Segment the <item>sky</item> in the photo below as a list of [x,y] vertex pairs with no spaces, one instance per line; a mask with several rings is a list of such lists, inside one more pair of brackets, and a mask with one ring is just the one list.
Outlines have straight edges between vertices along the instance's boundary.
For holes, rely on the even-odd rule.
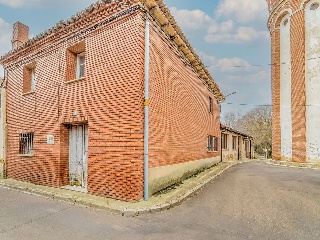
[[[265,0],[181,0],[164,0],[178,24],[199,56],[206,66],[226,97],[226,101],[221,105],[222,115],[230,111],[244,113],[258,105],[271,104],[271,95],[270,36],[267,28],[268,12],[267,4]],[[65,20],[97,1],[95,0],[0,0],[0,57],[11,50],[12,24],[19,21],[29,26],[31,38],[50,28],[62,19]],[[0,65],[0,77],[3,77],[3,69]]]

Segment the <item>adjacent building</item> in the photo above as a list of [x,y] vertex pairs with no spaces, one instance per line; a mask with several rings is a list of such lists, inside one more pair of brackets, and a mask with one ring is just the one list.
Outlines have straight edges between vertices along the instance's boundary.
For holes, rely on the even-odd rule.
[[252,159],[254,158],[254,156],[253,137],[249,135],[221,124],[221,159],[223,162],[234,161],[240,161]]
[[270,14],[268,25],[270,30],[272,47],[272,90],[273,114],[272,118],[273,133],[272,148],[273,158],[277,160],[283,160],[299,162],[320,162],[320,100],[319,96],[320,88],[320,26],[319,22],[320,16],[320,0],[267,0],[269,7]]
[[6,73],[7,109],[7,176],[14,179],[48,186],[69,188],[101,196],[128,201],[138,201],[202,169],[212,166],[220,161],[220,145],[213,145],[220,140],[220,101],[225,99],[218,86],[189,43],[162,0],[119,0],[117,1],[100,1],[65,21],[60,22],[50,29],[31,39],[28,36],[29,27],[19,22],[14,25],[12,44],[14,49],[0,59]]

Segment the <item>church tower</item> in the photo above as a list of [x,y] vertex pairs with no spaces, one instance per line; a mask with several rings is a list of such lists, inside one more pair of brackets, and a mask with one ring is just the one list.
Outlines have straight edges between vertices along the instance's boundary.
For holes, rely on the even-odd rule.
[[320,0],[267,0],[270,14],[268,22],[268,26],[270,31],[272,48],[272,104],[273,138],[272,142],[273,150],[273,159],[300,162],[320,162],[320,56]]

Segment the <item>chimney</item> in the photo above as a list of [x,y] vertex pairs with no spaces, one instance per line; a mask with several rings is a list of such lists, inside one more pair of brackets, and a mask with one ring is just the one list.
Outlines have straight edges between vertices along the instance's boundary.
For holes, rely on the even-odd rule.
[[12,45],[12,49],[15,49],[22,45],[27,41],[28,41],[29,35],[29,27],[25,25],[20,22],[16,22],[15,24],[14,22],[13,29]]

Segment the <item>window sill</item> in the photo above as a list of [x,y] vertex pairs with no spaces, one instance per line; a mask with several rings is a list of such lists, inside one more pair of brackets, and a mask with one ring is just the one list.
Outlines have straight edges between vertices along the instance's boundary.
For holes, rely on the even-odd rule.
[[81,77],[83,78],[73,79],[75,80],[69,80],[65,81],[65,84],[70,84],[75,82],[79,82],[80,81],[85,80],[85,77]]
[[215,153],[219,152],[214,150],[212,151],[207,151],[207,153]]
[[31,154],[19,154],[16,156],[21,157],[32,157],[35,155]]
[[35,91],[32,91],[24,93],[23,92],[22,96],[25,96],[35,93]]

